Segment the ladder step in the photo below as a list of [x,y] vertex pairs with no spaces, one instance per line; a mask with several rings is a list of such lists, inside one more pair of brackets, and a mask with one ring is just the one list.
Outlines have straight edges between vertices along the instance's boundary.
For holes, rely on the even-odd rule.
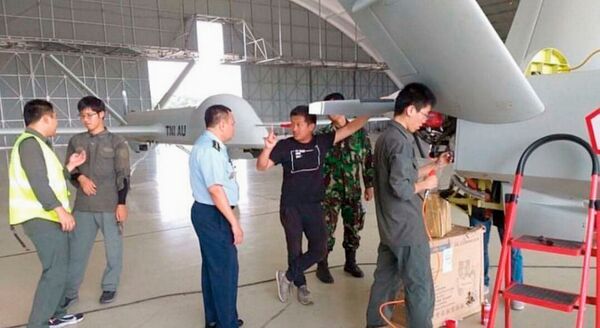
[[567,312],[571,312],[578,306],[579,300],[579,295],[575,294],[522,284],[512,284],[504,293],[504,297],[511,300],[516,300],[543,307]]
[[584,254],[584,243],[577,241],[549,238],[538,236],[524,235],[512,240],[511,243],[512,247],[550,253],[574,256],[579,256]]

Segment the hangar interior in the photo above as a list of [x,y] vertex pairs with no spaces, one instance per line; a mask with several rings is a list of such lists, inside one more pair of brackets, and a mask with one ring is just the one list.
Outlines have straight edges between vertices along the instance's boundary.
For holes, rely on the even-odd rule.
[[[80,127],[76,104],[82,96],[93,94],[106,101],[112,114],[108,116],[108,125],[119,125],[126,112],[157,110],[198,104],[204,96],[195,94],[192,76],[210,82],[216,77],[203,73],[198,61],[206,53],[222,47],[220,61],[239,70],[239,91],[264,121],[286,121],[291,107],[322,99],[328,93],[341,91],[347,98],[374,99],[397,92],[398,84],[387,72],[387,66],[336,0],[2,0],[0,10],[0,128],[23,128],[22,109],[27,101],[36,98],[48,99],[56,106],[60,127]],[[98,305],[101,273],[105,262],[102,235],[98,234],[77,304],[71,309],[87,314],[80,327],[196,327],[204,325],[200,280],[201,257],[190,219],[191,192],[188,180],[187,154],[173,145],[158,145],[147,152],[131,153],[135,166],[128,204],[130,216],[124,231],[124,269],[116,301],[109,305]],[[342,228],[337,231],[338,243],[329,260],[336,282],[326,286],[316,279],[313,267],[307,277],[316,304],[309,306],[300,305],[295,299],[283,305],[277,298],[273,272],[286,266],[286,248],[278,210],[281,176],[280,168],[266,173],[256,172],[254,160],[235,160],[241,198],[238,212],[245,234],[245,241],[239,248],[240,273],[239,278],[238,310],[247,327],[364,327],[365,313],[379,241],[373,202],[366,203],[367,215],[357,258],[366,275],[361,279],[352,278],[343,272]],[[22,327],[26,323],[40,269],[33,246],[26,239],[27,251],[18,244],[7,224],[0,224],[0,328]],[[579,261],[558,261],[551,256],[526,254],[525,277],[550,284],[565,284],[568,290],[579,278]],[[520,0],[477,0],[502,40],[506,39]],[[567,327],[574,321],[574,314],[566,315],[529,306],[513,315],[519,327]],[[8,161],[14,137],[2,136],[0,140],[0,217],[8,222]],[[223,44],[207,44],[198,39],[198,22],[219,24]],[[491,275],[493,280],[500,246],[497,234],[493,231],[490,243]],[[63,157],[68,136],[57,136],[54,140],[58,153]],[[480,327],[479,316],[472,316],[460,322],[460,327]],[[468,225],[468,218],[457,210],[453,215],[455,224]],[[591,326],[595,312],[587,311],[586,322]],[[385,125],[373,122],[369,129],[374,132]],[[153,87],[153,81],[167,80],[160,87]],[[152,72],[151,66],[168,68]]]

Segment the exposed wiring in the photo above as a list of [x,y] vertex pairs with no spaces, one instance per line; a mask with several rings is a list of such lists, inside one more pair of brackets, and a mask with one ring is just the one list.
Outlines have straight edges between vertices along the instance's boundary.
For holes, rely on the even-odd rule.
[[[406,300],[396,300],[394,301],[389,301],[381,304],[379,308],[379,313],[381,317],[386,323],[389,327],[394,328],[400,328],[390,321],[385,314],[384,311],[386,307],[390,306],[403,304]],[[427,234],[429,242],[433,241],[432,240],[432,236],[427,228],[425,216],[426,214],[426,203],[430,198],[430,192],[426,192],[423,198],[422,207],[422,216],[423,222],[425,226],[425,230]],[[441,253],[437,251],[436,262],[436,266],[437,270],[435,275],[433,278],[433,286],[439,277],[439,274],[441,270],[440,266],[441,262]]]
[[593,56],[599,53],[600,53],[600,49],[596,49],[589,55],[585,58],[583,62],[578,65],[573,67],[567,70],[569,71],[573,71],[578,69],[585,65]]
[[474,198],[484,200],[486,196],[485,193],[477,190],[475,190],[469,187],[461,181],[461,179],[458,175],[454,174],[451,178],[451,185],[453,185],[457,187],[459,191],[461,191],[470,196]]

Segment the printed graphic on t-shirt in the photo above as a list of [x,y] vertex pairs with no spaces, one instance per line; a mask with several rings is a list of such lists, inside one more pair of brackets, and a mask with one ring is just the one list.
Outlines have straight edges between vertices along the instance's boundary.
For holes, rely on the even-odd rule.
[[291,172],[292,174],[296,173],[320,170],[320,150],[318,146],[316,146],[312,149],[295,149],[290,151],[291,165]]

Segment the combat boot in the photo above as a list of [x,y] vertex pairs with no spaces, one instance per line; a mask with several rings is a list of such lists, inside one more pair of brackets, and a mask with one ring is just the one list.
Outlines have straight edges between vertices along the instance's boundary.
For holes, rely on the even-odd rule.
[[318,262],[318,264],[316,274],[317,278],[322,282],[328,284],[330,284],[334,283],[334,279],[330,272],[328,265],[328,254],[322,261]]
[[344,270],[354,277],[360,278],[364,277],[364,273],[363,272],[358,266],[356,263],[356,251],[354,250],[345,250],[346,257],[346,261],[344,266]]

